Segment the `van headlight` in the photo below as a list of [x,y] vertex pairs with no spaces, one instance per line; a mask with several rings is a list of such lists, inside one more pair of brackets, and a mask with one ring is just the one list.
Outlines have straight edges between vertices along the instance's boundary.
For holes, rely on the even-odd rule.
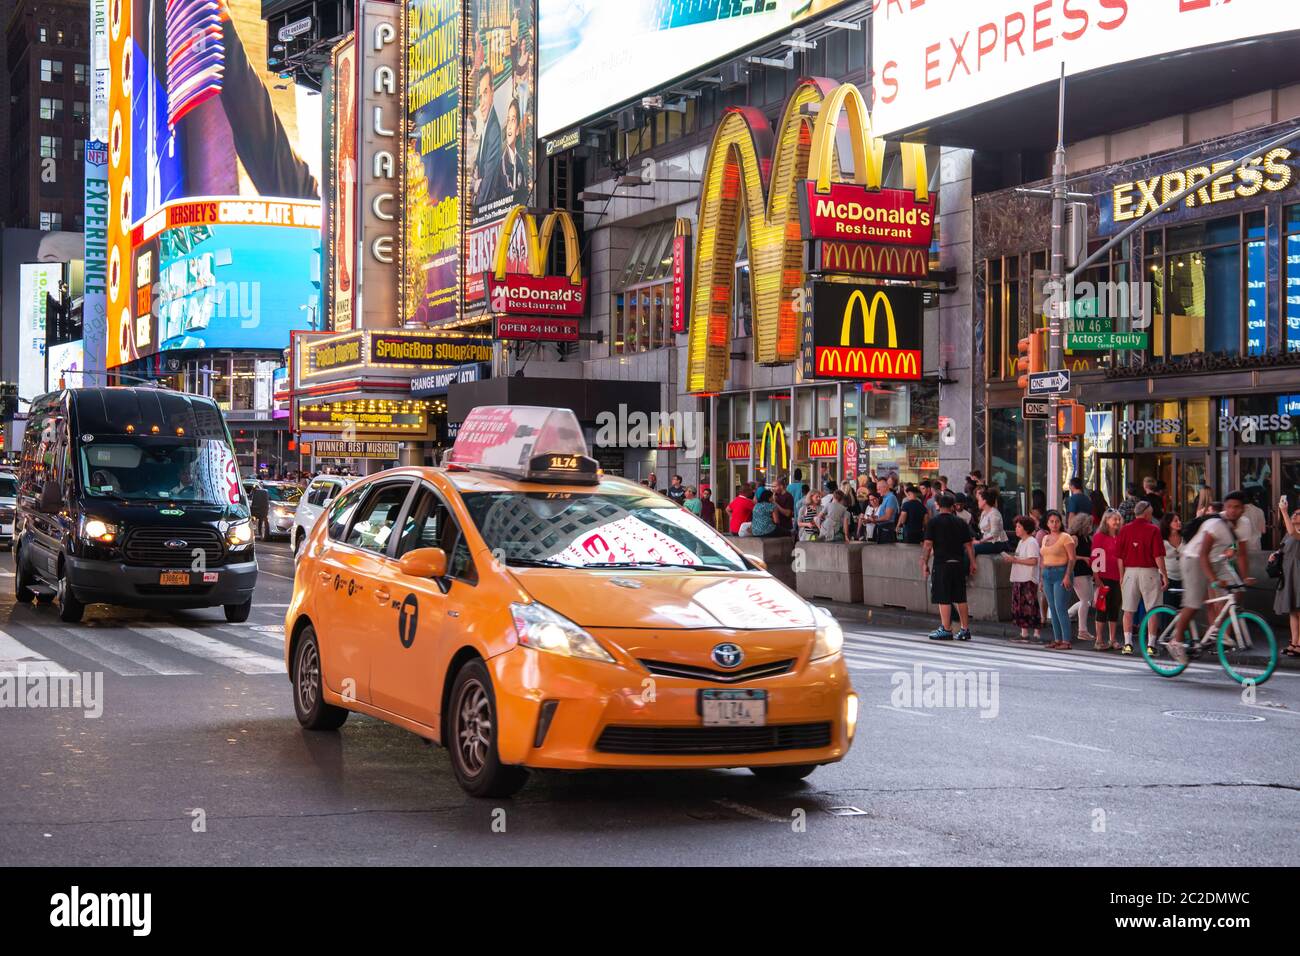
[[244,520],[231,524],[227,530],[226,539],[229,545],[238,547],[250,543],[253,538],[253,531],[251,521]]
[[816,638],[810,660],[818,660],[840,653],[843,645],[843,632],[840,625],[829,611],[822,607],[814,606],[813,612],[816,629]]
[[512,603],[510,609],[520,644],[539,650],[568,657],[577,657],[615,664],[615,659],[586,631],[562,615],[539,603],[524,604]]
[[99,543],[110,544],[117,540],[118,530],[116,525],[97,518],[83,518],[82,525],[82,536],[87,540]]

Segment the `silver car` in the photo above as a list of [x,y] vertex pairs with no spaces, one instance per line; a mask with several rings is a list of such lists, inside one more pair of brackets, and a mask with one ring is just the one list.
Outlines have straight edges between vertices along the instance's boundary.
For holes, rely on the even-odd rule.
[[7,550],[12,548],[13,541],[16,501],[16,494],[17,480],[15,474],[8,472],[0,472],[0,548]]
[[290,536],[293,552],[296,557],[317,519],[343,490],[356,479],[333,475],[320,475],[313,479],[300,500],[290,531]]

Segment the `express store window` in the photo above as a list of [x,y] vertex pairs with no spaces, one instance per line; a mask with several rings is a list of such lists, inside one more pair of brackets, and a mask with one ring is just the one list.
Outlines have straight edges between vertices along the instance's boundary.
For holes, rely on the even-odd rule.
[[1292,205],[1285,210],[1283,225],[1285,235],[1283,240],[1284,284],[1284,349],[1290,352],[1300,352],[1300,205]]
[[629,258],[618,283],[619,290],[613,294],[610,313],[610,336],[614,354],[631,354],[669,346],[674,343],[671,325],[672,301],[672,245],[676,221],[670,220],[640,230],[635,238]]
[[1174,359],[1200,352],[1234,355],[1262,353],[1266,347],[1266,271],[1264,249],[1265,220],[1263,211],[1241,216],[1232,216],[1147,232],[1144,238],[1144,274],[1151,283],[1152,313],[1150,351],[1154,360]]

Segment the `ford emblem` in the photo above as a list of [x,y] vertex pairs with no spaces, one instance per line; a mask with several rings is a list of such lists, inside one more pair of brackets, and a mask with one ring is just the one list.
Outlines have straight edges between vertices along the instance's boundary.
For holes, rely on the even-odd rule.
[[176,538],[167,540],[163,543],[165,547],[178,550],[188,547],[188,542],[185,540]]
[[712,658],[721,668],[736,668],[743,660],[743,650],[737,645],[733,643],[720,643],[713,648],[711,654]]

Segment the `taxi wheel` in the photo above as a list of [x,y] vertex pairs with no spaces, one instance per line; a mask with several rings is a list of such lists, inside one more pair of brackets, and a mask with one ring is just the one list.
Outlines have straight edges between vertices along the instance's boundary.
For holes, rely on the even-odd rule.
[[525,784],[528,774],[525,768],[501,764],[497,751],[496,732],[497,714],[495,696],[488,670],[481,660],[475,659],[467,662],[457,673],[451,694],[450,725],[447,741],[454,773],[463,789],[474,797],[505,797],[515,793]]
[[767,766],[756,766],[750,768],[751,772],[762,780],[774,782],[796,782],[805,778],[817,770],[818,764],[804,764],[802,765]]
[[349,712],[345,709],[329,704],[324,700],[322,690],[322,673],[319,649],[314,629],[308,625],[302,632],[294,655],[293,680],[295,714],[300,724],[307,730],[331,731],[338,729],[346,720]]

